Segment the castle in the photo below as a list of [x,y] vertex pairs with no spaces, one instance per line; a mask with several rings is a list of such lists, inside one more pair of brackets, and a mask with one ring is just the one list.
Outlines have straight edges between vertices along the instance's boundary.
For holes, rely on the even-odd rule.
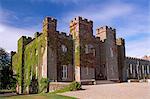
[[[106,26],[96,29],[96,36],[93,35],[93,21],[85,19],[81,17],[77,17],[70,21],[70,32],[68,36],[66,33],[57,31],[57,20],[50,17],[46,17],[43,22],[43,28],[42,33],[36,32],[34,38],[23,36],[18,40],[18,47],[17,52],[11,52],[12,58],[12,67],[14,72],[18,77],[19,93],[25,93],[27,90],[29,93],[29,88],[31,85],[33,86],[37,85],[31,83],[35,81],[39,82],[40,78],[48,78],[50,82],[69,82],[76,81],[82,83],[82,82],[100,80],[123,81],[127,81],[128,78],[137,78],[136,76],[132,76],[140,72],[141,73],[138,78],[143,78],[142,73],[145,77],[150,78],[150,61],[143,60],[143,64],[145,65],[141,65],[147,67],[143,67],[144,75],[140,67],[135,71],[136,62],[132,66],[130,60],[137,60],[132,58],[126,58],[125,53],[125,40],[122,38],[116,38],[116,29]],[[140,66],[139,63],[138,61],[138,66]],[[146,69],[146,75],[145,73]]]

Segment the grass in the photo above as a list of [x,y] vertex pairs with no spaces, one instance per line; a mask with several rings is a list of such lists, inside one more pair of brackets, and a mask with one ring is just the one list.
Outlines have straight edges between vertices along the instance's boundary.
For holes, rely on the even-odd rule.
[[61,89],[57,90],[53,92],[47,93],[35,94],[23,95],[9,96],[5,97],[7,96],[3,97],[5,96],[1,97],[0,98],[1,99],[26,99],[24,98],[29,99],[77,99],[73,97],[64,96],[56,94],[59,93],[63,93],[64,92],[77,90],[81,89],[81,84],[80,84],[77,82],[72,82],[71,84]]
[[24,95],[20,95],[14,96],[2,97],[1,95],[0,99],[77,99],[73,97],[64,96],[55,94],[45,93],[41,93],[43,94],[36,94]]

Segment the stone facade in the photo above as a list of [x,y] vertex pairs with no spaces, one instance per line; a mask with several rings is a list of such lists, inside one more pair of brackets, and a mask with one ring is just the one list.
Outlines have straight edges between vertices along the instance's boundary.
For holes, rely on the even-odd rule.
[[[104,80],[121,81],[125,81],[129,78],[133,78],[127,73],[129,64],[132,59],[130,58],[126,58],[125,53],[125,40],[121,38],[116,39],[116,30],[110,27],[106,26],[101,27],[96,30],[96,36],[93,35],[93,21],[85,19],[81,17],[77,17],[70,21],[70,33],[67,35],[66,33],[57,31],[57,20],[50,17],[46,17],[43,22],[43,28],[42,33],[36,32],[34,38],[23,36],[18,40],[18,47],[17,52],[12,52],[12,66],[14,73],[17,77],[17,83],[18,93],[37,93],[40,83],[39,83],[42,78],[47,78],[51,82],[69,82],[76,81],[81,83],[87,81]],[[148,61],[148,67],[149,65],[149,61],[142,60],[146,65]]]
[[[100,68],[103,67],[101,68],[105,68],[105,73],[107,74],[102,74],[100,75],[105,75],[105,79],[110,80],[119,80],[118,69],[118,53],[116,41],[116,30],[111,28],[111,27],[106,26],[104,27],[98,28],[97,30],[96,37],[100,37],[100,41],[103,43],[101,43],[103,47],[102,47],[100,51],[101,51],[100,54],[101,59],[100,60]],[[102,53],[104,54],[101,54]]]
[[141,59],[132,57],[126,57],[126,64],[127,70],[126,68],[127,75],[127,79],[139,79],[137,80],[144,79],[150,79],[150,61],[148,60]]

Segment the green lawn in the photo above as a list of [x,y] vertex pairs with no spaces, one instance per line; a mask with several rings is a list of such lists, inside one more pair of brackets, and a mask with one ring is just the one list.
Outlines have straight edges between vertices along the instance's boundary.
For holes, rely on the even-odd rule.
[[12,96],[6,97],[0,97],[0,99],[76,99],[76,98],[64,96],[55,94],[43,93],[45,94],[37,94],[23,95]]

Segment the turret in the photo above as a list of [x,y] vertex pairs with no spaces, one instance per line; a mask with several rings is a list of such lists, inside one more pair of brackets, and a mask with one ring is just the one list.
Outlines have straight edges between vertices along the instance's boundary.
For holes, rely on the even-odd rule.
[[119,38],[116,40],[116,44],[119,45],[123,45],[124,47],[125,43],[125,40],[123,38]]
[[46,17],[43,21],[43,33],[48,32],[52,32],[56,31],[57,24],[57,20],[51,17]]
[[96,37],[100,37],[100,40],[104,41],[106,39],[112,39],[112,37],[115,41],[116,39],[116,29],[112,28],[113,27],[104,26],[102,27],[101,27],[97,29],[96,30]]
[[86,34],[86,38],[88,36],[92,36],[93,34],[93,21],[83,18],[79,16],[77,17],[72,20],[71,19],[70,26],[70,34],[73,35],[73,39],[75,36],[85,37]]

